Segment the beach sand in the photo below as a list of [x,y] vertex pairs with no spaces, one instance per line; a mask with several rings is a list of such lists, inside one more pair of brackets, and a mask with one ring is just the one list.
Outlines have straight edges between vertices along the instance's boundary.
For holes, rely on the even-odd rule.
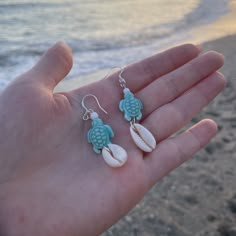
[[[214,38],[218,39],[208,41],[202,45],[203,51],[212,50],[218,51],[225,55],[226,62],[221,71],[226,77],[227,81],[227,85],[224,91],[196,117],[191,121],[190,125],[195,123],[204,118],[212,118],[219,124],[219,131],[217,135],[211,143],[201,151],[195,155],[193,159],[184,164],[159,182],[132,211],[102,235],[107,236],[115,235],[116,236],[154,236],[152,235],[164,236],[236,236],[236,21],[234,21],[236,0],[231,2],[232,11],[227,15],[223,17],[213,24],[200,27],[194,32],[192,41],[197,43]],[[77,87],[93,81],[97,78],[102,78],[107,72],[103,71],[88,76],[78,82],[78,80],[67,81],[59,85],[57,91],[73,89]]]

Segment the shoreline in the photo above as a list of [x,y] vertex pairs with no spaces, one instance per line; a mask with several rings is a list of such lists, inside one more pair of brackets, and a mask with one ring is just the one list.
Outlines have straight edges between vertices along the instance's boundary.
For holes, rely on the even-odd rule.
[[214,22],[210,24],[203,25],[191,31],[193,43],[197,43],[195,44],[202,43],[200,44],[205,43],[211,41],[231,35],[236,34],[236,23],[235,19],[236,13],[236,1],[232,0],[231,0],[229,4],[230,10],[228,14],[222,16],[217,20]]
[[[229,4],[230,5],[230,9],[229,13],[220,17],[219,19],[212,23],[200,26],[190,31],[187,35],[185,39],[180,40],[173,44],[168,43],[163,47],[159,50],[162,51],[167,48],[181,44],[188,43],[198,44],[203,45],[203,51],[207,49],[204,46],[206,44],[210,45],[217,41],[221,40],[224,45],[224,40],[230,37],[235,37],[235,43],[236,41],[236,21],[234,20],[236,15],[236,1],[231,0]],[[108,67],[107,69],[99,70],[90,74],[83,76],[75,78],[65,80],[59,83],[55,89],[55,92],[62,92],[69,91],[88,84],[99,80],[103,78],[108,73],[110,69]],[[211,47],[211,50],[217,50],[219,49]],[[209,51],[209,45],[208,48]]]

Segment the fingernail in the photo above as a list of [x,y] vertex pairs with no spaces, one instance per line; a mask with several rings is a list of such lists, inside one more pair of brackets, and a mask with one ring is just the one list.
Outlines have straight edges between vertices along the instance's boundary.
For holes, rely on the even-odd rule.
[[70,52],[72,52],[72,50],[69,46],[68,44],[67,44],[63,41],[59,41],[55,43],[51,48],[56,48],[57,47],[62,48],[69,49]]

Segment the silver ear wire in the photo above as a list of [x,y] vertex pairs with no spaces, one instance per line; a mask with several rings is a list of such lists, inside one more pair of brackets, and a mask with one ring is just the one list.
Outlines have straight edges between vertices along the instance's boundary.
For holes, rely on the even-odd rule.
[[87,120],[90,119],[91,112],[92,113],[95,111],[91,109],[88,109],[85,105],[85,98],[89,97],[93,97],[96,101],[99,108],[106,114],[108,114],[108,113],[100,104],[97,97],[95,95],[91,94],[88,94],[84,96],[81,103],[82,106],[85,110],[85,112],[83,116],[83,120]]
[[124,68],[125,67],[121,68],[121,70],[119,74],[119,81],[120,85],[122,88],[126,88],[126,81],[122,76],[123,71],[124,73]]
[[120,86],[123,88],[126,88],[126,81],[122,76],[123,71],[124,73],[124,67],[122,67],[116,66],[118,67],[113,67],[106,75],[104,78],[105,79],[109,76],[112,71],[112,70],[116,69],[120,69],[119,76],[118,74]]

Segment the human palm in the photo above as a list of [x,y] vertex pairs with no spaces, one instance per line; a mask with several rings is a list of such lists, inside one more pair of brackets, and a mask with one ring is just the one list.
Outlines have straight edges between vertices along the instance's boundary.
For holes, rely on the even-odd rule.
[[[98,235],[114,223],[130,210],[158,180],[185,161],[210,141],[217,131],[216,124],[210,120],[204,120],[177,136],[169,137],[185,125],[223,89],[225,82],[223,77],[217,70],[223,65],[223,56],[215,52],[209,52],[199,56],[199,49],[192,45],[183,45],[145,59],[126,67],[123,76],[126,80],[128,86],[144,104],[142,124],[154,134],[158,144],[155,150],[151,153],[144,153],[135,146],[129,134],[129,123],[125,121],[122,114],[119,110],[118,105],[123,96],[116,73],[105,79],[69,92],[53,93],[54,86],[65,77],[72,65],[72,58],[70,50],[64,43],[58,43],[46,53],[32,69],[19,77],[0,94],[0,213],[0,232],[4,235],[45,235],[49,236],[58,235]],[[128,162],[120,168],[111,168],[103,160],[101,156],[94,153],[92,149],[92,145],[87,142],[87,133],[91,126],[91,122],[82,120],[84,110],[81,105],[82,98],[87,94],[94,94],[105,109],[110,114],[107,115],[100,111],[93,99],[86,100],[86,105],[92,108],[97,112],[104,122],[113,128],[115,135],[112,142],[123,147],[128,152]]]

